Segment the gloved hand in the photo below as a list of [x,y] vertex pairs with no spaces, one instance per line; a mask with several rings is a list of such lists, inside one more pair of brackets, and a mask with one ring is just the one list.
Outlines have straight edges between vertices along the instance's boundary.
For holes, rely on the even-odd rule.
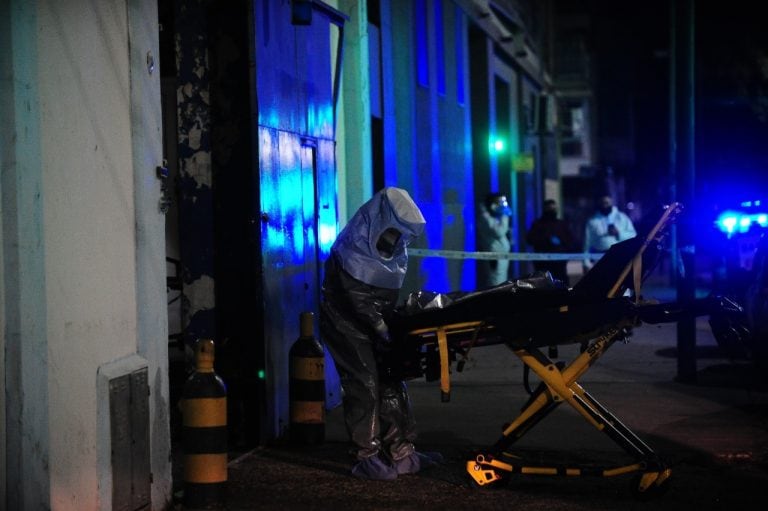
[[377,352],[382,353],[387,353],[391,350],[392,346],[392,342],[390,337],[388,333],[383,336],[378,336],[374,341],[374,347]]
[[379,352],[384,353],[388,352],[391,348],[391,339],[388,328],[385,323],[382,321],[374,327],[375,332],[374,345],[375,350]]

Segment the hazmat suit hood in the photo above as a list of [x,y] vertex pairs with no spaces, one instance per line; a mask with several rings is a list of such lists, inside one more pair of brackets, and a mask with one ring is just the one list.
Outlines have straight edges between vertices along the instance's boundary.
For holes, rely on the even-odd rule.
[[356,279],[373,286],[390,289],[399,289],[402,285],[407,267],[407,245],[414,239],[422,234],[426,222],[421,212],[408,193],[401,188],[389,187],[378,191],[369,201],[362,205],[340,233],[333,245],[332,252],[344,270]]

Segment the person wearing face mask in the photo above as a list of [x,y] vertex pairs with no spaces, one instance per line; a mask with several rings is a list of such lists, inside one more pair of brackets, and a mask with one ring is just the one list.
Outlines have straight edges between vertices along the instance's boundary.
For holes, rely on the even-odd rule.
[[[562,253],[574,250],[574,238],[566,221],[558,218],[557,203],[552,199],[546,199],[544,203],[542,215],[532,223],[526,237],[527,242],[537,253]],[[549,271],[553,278],[562,281],[565,286],[569,287],[569,279],[567,273],[567,261],[551,260],[533,261],[534,271]]]
[[598,199],[597,210],[585,225],[584,246],[584,270],[589,270],[594,264],[588,253],[604,253],[614,244],[636,236],[636,231],[631,219],[614,205],[611,195],[604,194]]
[[[489,193],[480,208],[477,224],[478,238],[478,251],[508,253],[511,248],[511,240],[510,224],[511,210],[508,205],[507,198],[503,193]],[[509,259],[499,259],[497,260],[479,260],[478,288],[483,288],[495,286],[503,283],[508,280]]]
[[405,382],[384,370],[382,359],[390,349],[390,334],[385,319],[393,313],[406,272],[408,259],[406,245],[422,234],[426,223],[423,215],[408,193],[403,189],[388,187],[376,193],[369,201],[362,205],[339,234],[331,249],[331,256],[326,260],[320,311],[320,330],[322,339],[333,358],[341,380],[344,418],[356,460],[351,471],[355,477],[372,480],[394,480],[400,475],[414,473],[437,464],[443,458],[437,453],[416,452],[413,442],[416,437],[415,423]]

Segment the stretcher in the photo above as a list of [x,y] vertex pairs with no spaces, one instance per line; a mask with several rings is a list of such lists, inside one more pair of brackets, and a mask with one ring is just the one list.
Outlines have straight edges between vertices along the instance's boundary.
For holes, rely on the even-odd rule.
[[[721,318],[733,317],[736,323],[742,308],[725,298],[709,297],[684,304],[648,302],[642,299],[641,285],[656,265],[671,227],[683,207],[677,202],[665,208],[658,222],[644,234],[614,245],[573,288],[565,288],[546,273],[469,293],[434,293],[423,291],[411,294],[405,304],[387,321],[395,344],[387,356],[386,366],[392,375],[404,379],[425,377],[427,381],[439,380],[443,402],[450,399],[450,375],[454,361],[460,372],[471,348],[504,343],[523,362],[525,371],[535,373],[541,381],[518,416],[504,426],[501,437],[491,446],[465,463],[472,484],[479,486],[492,485],[514,474],[532,474],[562,476],[611,476],[634,474],[633,492],[640,498],[651,497],[667,488],[671,470],[653,450],[589,393],[578,381],[616,341],[626,339],[634,328],[643,323],[674,322],[687,315],[705,315],[717,310]],[[527,464],[510,452],[511,446],[562,403],[566,403],[590,424],[604,433],[630,455],[633,461],[612,466]],[[554,362],[552,353],[560,344],[581,344],[578,356],[568,364]],[[721,321],[721,330],[732,333],[737,330],[726,321]],[[549,348],[550,356],[544,355],[543,348]]]

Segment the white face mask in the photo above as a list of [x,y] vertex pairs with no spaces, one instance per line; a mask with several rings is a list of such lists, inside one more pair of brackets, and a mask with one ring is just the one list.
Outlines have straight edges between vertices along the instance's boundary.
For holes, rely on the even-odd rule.
[[500,197],[492,203],[490,207],[490,211],[491,215],[498,218],[505,214],[509,214],[509,209],[508,202],[506,197]]

